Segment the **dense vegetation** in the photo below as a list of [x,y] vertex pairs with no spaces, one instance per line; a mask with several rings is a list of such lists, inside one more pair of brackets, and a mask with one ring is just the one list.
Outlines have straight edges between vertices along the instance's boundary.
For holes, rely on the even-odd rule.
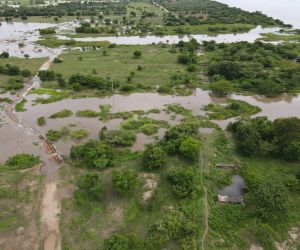
[[247,155],[272,155],[282,157],[288,160],[294,161],[300,160],[300,119],[296,118],[280,118],[270,122],[266,117],[258,117],[250,120],[240,120],[230,125],[229,128],[234,134],[237,144],[238,149],[243,153]]
[[208,53],[208,57],[204,62],[208,64],[207,73],[211,80],[219,83],[212,86],[213,90],[221,95],[231,91],[227,85],[231,83],[231,90],[246,91],[272,96],[287,92],[294,92],[299,90],[300,74],[299,53],[297,49],[297,45],[275,45],[259,42],[252,43],[242,42],[230,44],[216,44],[213,42],[205,42],[203,46]]
[[45,17],[53,16],[57,16],[59,17],[67,15],[68,16],[96,16],[102,13],[106,15],[112,14],[119,15],[126,13],[126,6],[122,3],[107,2],[103,3],[95,2],[85,2],[81,3],[77,2],[69,2],[67,3],[60,3],[56,5],[51,5],[39,7],[32,7],[22,6],[18,9],[11,7],[5,6],[1,8],[0,12],[0,16],[9,17],[18,17],[39,16],[47,16]]
[[220,3],[215,1],[207,0],[200,0],[202,1],[192,0],[185,1],[181,0],[177,1],[165,0],[159,0],[158,2],[168,9],[174,12],[179,14],[179,19],[173,16],[173,20],[169,20],[171,25],[175,25],[181,22],[187,22],[193,24],[207,23],[211,24],[220,23],[245,23],[259,25],[283,25],[283,22],[279,20],[275,20],[259,12],[255,12],[251,13],[237,8],[232,8],[225,4]]
[[40,163],[40,157],[23,153],[22,154],[18,154],[11,157],[2,165],[0,165],[1,170],[2,168],[10,170],[17,170],[30,168]]

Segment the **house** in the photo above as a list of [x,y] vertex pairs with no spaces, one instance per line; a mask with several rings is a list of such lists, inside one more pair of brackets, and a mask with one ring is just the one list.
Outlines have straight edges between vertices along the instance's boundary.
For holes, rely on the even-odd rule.
[[218,201],[223,203],[227,203],[238,204],[244,205],[243,199],[242,196],[230,196],[222,195],[218,195]]

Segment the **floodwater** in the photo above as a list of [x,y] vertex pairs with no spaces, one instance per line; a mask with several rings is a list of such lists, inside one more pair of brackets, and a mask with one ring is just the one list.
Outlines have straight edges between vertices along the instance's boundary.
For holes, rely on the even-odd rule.
[[234,175],[232,178],[232,184],[228,186],[226,186],[221,190],[219,190],[218,195],[231,196],[235,197],[236,196],[242,196],[244,193],[246,186],[246,185],[242,177],[238,175]]
[[283,21],[288,24],[292,24],[296,28],[300,28],[300,1],[298,0],[241,0],[216,0],[219,2],[227,4],[232,7],[236,7],[240,8],[244,10],[253,12],[256,11],[260,11],[276,19],[279,19]]
[[33,58],[40,57],[47,57],[51,55],[55,50],[44,47],[34,43],[40,38],[39,34],[38,29],[41,29],[55,26],[54,24],[42,23],[34,23],[12,22],[14,23],[8,22],[2,22],[0,26],[0,54],[4,51],[9,52],[10,56],[19,57],[24,57],[26,54]]
[[[210,103],[224,103],[226,99],[212,97],[209,91],[205,91],[197,88],[191,96],[181,96],[161,95],[157,93],[136,93],[128,95],[117,94],[107,97],[100,97],[73,99],[66,99],[55,103],[32,105],[34,101],[38,96],[34,94],[25,97],[28,101],[25,105],[26,111],[19,114],[23,121],[31,128],[44,134],[50,129],[54,129],[58,130],[62,127],[67,127],[71,130],[85,129],[89,131],[89,136],[83,140],[90,139],[97,139],[100,130],[104,125],[110,130],[119,129],[122,119],[113,119],[105,122],[97,120],[99,118],[85,118],[73,116],[67,118],[47,119],[47,125],[40,128],[37,124],[37,118],[41,116],[47,117],[63,109],[67,109],[72,110],[74,114],[79,110],[92,109],[90,110],[99,111],[99,105],[112,105],[111,113],[139,110],[147,111],[154,108],[162,110],[165,109],[165,105],[170,104],[177,103],[192,111],[194,115],[206,115],[202,108]],[[258,106],[263,110],[255,116],[266,116],[272,120],[281,117],[300,116],[300,96],[293,97],[285,95],[277,98],[268,98],[256,96],[231,95],[231,99],[242,100],[254,105]],[[159,133],[152,136],[148,136],[141,134],[137,134],[137,140],[132,149],[137,150],[141,150],[145,144],[153,142],[158,138],[162,138],[165,130],[161,129]],[[165,120],[171,125],[178,124],[183,116],[178,115],[174,117],[161,110],[161,113],[148,115],[148,117],[158,120]],[[82,141],[61,140],[54,144],[62,154],[68,155],[70,148],[73,144],[81,143]],[[233,122],[236,118],[230,118],[229,120],[213,121],[225,130],[229,122]]]
[[175,44],[181,41],[188,41],[193,38],[199,42],[215,40],[218,43],[228,43],[244,41],[253,42],[257,39],[261,37],[261,33],[275,33],[279,31],[279,28],[263,28],[259,26],[245,33],[231,34],[222,34],[214,36],[201,34],[195,35],[185,35],[181,36],[175,35],[157,36],[151,35],[143,37],[139,36],[131,36],[95,37],[73,38],[68,37],[63,35],[56,36],[60,39],[69,40],[73,40],[85,42],[94,41],[109,41],[110,43],[130,45],[146,45],[154,43],[162,43]]

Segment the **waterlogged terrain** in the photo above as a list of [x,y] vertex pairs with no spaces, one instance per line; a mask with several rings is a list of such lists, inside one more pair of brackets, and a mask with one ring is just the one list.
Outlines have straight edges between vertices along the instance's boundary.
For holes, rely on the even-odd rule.
[[[44,18],[43,23],[19,22],[1,22],[0,30],[0,208],[0,235],[0,249],[110,249],[261,249],[297,249],[300,244],[299,214],[300,106],[298,65],[300,61],[300,50],[297,44],[264,44],[255,42],[265,33],[280,34],[279,30],[290,24],[300,27],[294,11],[300,5],[290,0],[281,12],[281,1],[275,1],[271,9],[266,1],[244,3],[228,0],[219,1],[248,10],[259,10],[284,22],[259,14],[251,14],[206,0],[198,2],[193,0],[172,2],[162,0],[157,3],[140,2],[129,4],[119,2],[109,3],[65,3],[52,9],[55,16],[51,23],[45,23],[44,16],[29,17],[29,21]],[[175,28],[199,27],[205,30],[204,34],[182,35],[150,35],[162,27],[177,34],[183,31]],[[218,202],[218,195],[226,197],[243,197],[243,206]],[[61,22],[64,18],[73,19],[63,13],[66,8],[78,12],[76,21]],[[233,33],[228,32],[236,24],[243,28]],[[6,207],[10,202],[15,205],[16,211]],[[268,93],[272,98],[254,93]],[[34,159],[32,164],[26,163],[26,159]],[[97,8],[103,14],[93,13]],[[26,7],[22,13],[32,11]],[[286,14],[285,8],[294,10]],[[286,79],[287,83],[283,84],[279,79]],[[244,30],[257,24],[256,28]],[[146,54],[155,53],[156,58]],[[80,26],[81,32],[74,31]]]

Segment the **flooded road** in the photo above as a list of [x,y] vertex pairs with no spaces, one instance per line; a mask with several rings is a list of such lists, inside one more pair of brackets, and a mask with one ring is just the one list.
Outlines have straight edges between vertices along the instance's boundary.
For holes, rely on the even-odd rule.
[[[44,164],[42,170],[46,177],[46,182],[44,188],[41,207],[41,233],[43,249],[46,250],[61,250],[61,241],[59,231],[59,221],[60,203],[57,191],[57,177],[55,174],[60,167],[62,162],[55,146],[44,139],[42,135],[36,130],[32,128],[15,113],[15,105],[24,99],[24,98],[32,88],[39,84],[39,78],[36,76],[24,83],[24,87],[14,98],[14,102],[11,104],[2,105],[0,111],[0,142],[1,140],[0,149],[0,163],[5,162],[9,157],[19,153],[27,153],[40,156],[41,160]],[[41,71],[49,68],[51,62],[57,54],[53,54],[40,68]]]

